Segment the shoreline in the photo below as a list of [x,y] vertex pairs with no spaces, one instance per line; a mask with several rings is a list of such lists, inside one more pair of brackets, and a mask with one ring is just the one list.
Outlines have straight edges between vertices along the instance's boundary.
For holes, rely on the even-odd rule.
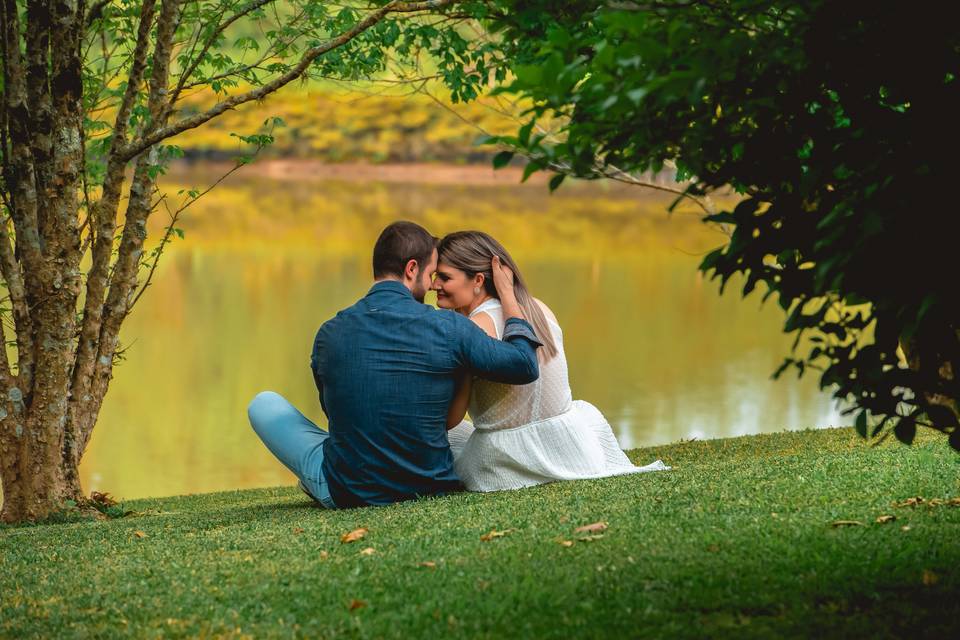
[[[520,166],[511,166],[495,169],[489,164],[409,163],[389,163],[377,164],[361,162],[333,163],[304,158],[291,159],[266,158],[252,162],[237,172],[245,176],[281,181],[336,181],[352,183],[373,182],[401,184],[415,184],[455,186],[498,186],[545,189],[553,173],[544,171],[533,173],[526,182],[521,182],[524,169]],[[234,168],[235,162],[228,160],[207,160],[181,159],[172,163],[165,176],[174,178],[195,175],[197,171],[223,174]],[[583,180],[571,179],[565,186],[593,183],[611,191],[623,191],[638,194],[657,194],[661,197],[672,195],[661,191],[623,184],[608,180]],[[676,184],[670,176],[664,175],[655,180],[656,184],[676,188]]]
[[[652,456],[660,456],[661,452],[695,445],[710,446],[737,446],[750,443],[761,447],[779,442],[785,439],[806,435],[813,437],[822,432],[833,432],[838,435],[846,430],[853,440],[861,442],[865,447],[870,446],[870,441],[859,439],[851,425],[828,425],[817,427],[806,427],[795,429],[786,429],[776,432],[748,434],[707,438],[684,438],[670,442],[629,448],[623,450],[630,458],[638,460],[639,465]],[[120,503],[127,504],[145,501],[194,498],[207,496],[228,495],[269,490],[283,490],[291,487],[295,479],[288,484],[230,488],[215,490],[164,495],[142,496],[127,499],[119,498]],[[939,437],[936,433],[918,434],[919,441],[926,443]],[[109,490],[108,486],[97,490]]]
[[[282,181],[322,181],[408,183],[443,185],[520,185],[523,169],[519,167],[506,167],[497,171],[488,165],[462,165],[422,163],[391,163],[377,164],[360,162],[340,163],[328,163],[320,160],[304,159],[271,159],[255,160],[238,171],[245,175]],[[235,166],[234,162],[227,160],[179,160],[172,164],[166,175],[173,177],[195,173],[198,168],[217,173],[225,173]],[[524,185],[546,185],[550,175],[543,173],[532,175]]]

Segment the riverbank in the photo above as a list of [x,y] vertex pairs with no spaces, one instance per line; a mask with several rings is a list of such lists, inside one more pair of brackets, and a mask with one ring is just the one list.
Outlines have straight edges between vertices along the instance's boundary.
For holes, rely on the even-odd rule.
[[[523,168],[510,166],[495,170],[489,162],[481,164],[457,164],[416,162],[404,163],[330,162],[319,159],[293,158],[264,158],[257,160],[242,168],[240,172],[244,178],[264,178],[280,181],[329,181],[370,183],[486,186],[495,185],[513,186],[521,183]],[[203,175],[215,176],[225,174],[235,166],[235,160],[179,160],[171,164],[167,176],[176,179],[196,176],[198,168]],[[539,188],[546,184],[551,174],[540,172],[531,176],[525,184]]]
[[[960,458],[941,437],[924,434],[909,448],[894,442],[869,448],[848,428],[678,443],[629,452],[637,464],[662,458],[674,471],[552,485],[495,494],[464,494],[373,509],[327,512],[315,508],[291,487],[143,500],[124,505],[136,514],[118,520],[0,528],[0,637],[527,637],[550,638],[638,637],[953,637],[960,631],[960,509],[948,501],[960,494]],[[345,544],[340,537],[362,527],[365,537]],[[584,532],[577,527],[604,522]]]
[[[316,158],[261,158],[241,168],[238,174],[245,178],[263,178],[280,181],[303,182],[323,181],[396,184],[525,187],[545,190],[549,180],[554,174],[548,171],[535,172],[523,182],[524,164],[519,162],[495,170],[489,161],[469,164],[420,162],[388,163],[353,162],[331,162]],[[654,195],[681,191],[686,185],[675,182],[673,171],[665,170],[656,176],[645,179],[649,184],[660,189],[608,180],[592,181],[571,179],[565,188],[569,191],[570,185],[603,185],[604,192],[629,194],[633,196]],[[172,162],[166,176],[175,180],[194,179],[200,175],[210,179],[227,173],[237,165],[234,160],[195,160],[184,159]]]

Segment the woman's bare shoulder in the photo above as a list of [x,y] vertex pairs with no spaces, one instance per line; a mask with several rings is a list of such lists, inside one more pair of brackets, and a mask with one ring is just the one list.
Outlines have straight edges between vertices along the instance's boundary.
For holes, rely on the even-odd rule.
[[490,314],[484,311],[476,314],[469,318],[473,322],[487,333],[491,337],[496,338],[498,337],[496,327],[494,320]]
[[534,300],[538,305],[544,314],[546,318],[554,323],[559,325],[559,324],[555,315],[549,307],[541,300],[535,297]]

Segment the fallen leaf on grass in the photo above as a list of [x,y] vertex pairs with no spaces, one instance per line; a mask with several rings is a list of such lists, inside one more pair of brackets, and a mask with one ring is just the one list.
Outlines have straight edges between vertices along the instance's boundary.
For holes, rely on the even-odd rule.
[[568,540],[559,540],[556,542],[562,546],[567,547],[571,547],[574,545],[574,541]]
[[605,522],[598,522],[590,524],[577,527],[574,531],[574,533],[597,533],[605,531],[608,527],[608,524]]
[[325,550],[321,550],[319,553],[319,557],[321,560],[325,560],[329,557],[329,553]]
[[590,542],[602,539],[605,537],[603,534],[594,534],[592,535],[582,536],[575,539],[579,542]]
[[831,523],[831,527],[832,526],[836,528],[838,527],[851,526],[863,526],[863,522],[852,520],[839,520]]
[[144,532],[139,530],[135,530],[137,531],[134,531],[134,536],[141,539],[147,537],[147,534]]
[[887,514],[889,515],[882,515],[876,518],[876,523],[880,524],[884,524],[892,522],[896,520],[896,516]]
[[925,502],[924,498],[917,496],[898,502],[893,502],[891,506],[897,507],[901,507],[916,506]]
[[369,556],[375,554],[376,550],[372,547],[367,547],[360,551],[360,555]]
[[350,612],[364,607],[368,605],[365,601],[357,599],[353,599],[350,603],[348,608]]
[[493,539],[503,537],[510,533],[514,531],[514,529],[508,529],[500,531],[493,529],[488,533],[480,535],[480,540],[485,542],[493,540]]
[[901,527],[901,530],[905,532],[910,530],[912,528],[908,525],[905,525]]
[[948,506],[960,506],[960,496],[951,498],[943,499],[938,498],[926,499],[920,496],[916,496],[899,502],[892,503],[894,507],[912,507],[924,504],[929,507]]
[[421,562],[417,565],[420,567],[434,569],[437,567],[436,563],[431,561],[423,561],[425,562]]
[[359,528],[344,534],[341,537],[341,543],[351,543],[364,538],[368,531],[366,528]]
[[922,576],[922,583],[926,586],[932,586],[938,583],[940,577],[935,573],[929,570],[924,570]]
[[89,502],[99,506],[108,507],[115,506],[119,503],[108,493],[94,491],[90,493]]
[[294,535],[298,535],[304,533],[305,529],[299,527],[295,527],[293,530]]

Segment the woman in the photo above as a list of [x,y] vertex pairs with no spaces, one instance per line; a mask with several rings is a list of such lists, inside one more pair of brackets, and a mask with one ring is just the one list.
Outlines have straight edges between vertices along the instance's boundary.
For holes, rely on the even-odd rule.
[[[644,467],[635,467],[620,448],[607,421],[591,403],[572,400],[561,330],[554,315],[544,303],[532,297],[516,264],[503,246],[489,235],[478,231],[463,231],[446,235],[439,244],[439,260],[433,288],[437,293],[438,306],[465,314],[491,336],[500,339],[504,329],[504,318],[491,273],[491,260],[495,255],[514,274],[514,292],[521,309],[544,345],[539,349],[540,377],[535,383],[519,386],[494,383],[477,378],[461,380],[448,414],[448,431],[456,471],[469,491],[491,491],[519,488],[553,481],[592,478],[668,469],[660,460]],[[468,410],[474,423],[462,422]]]

